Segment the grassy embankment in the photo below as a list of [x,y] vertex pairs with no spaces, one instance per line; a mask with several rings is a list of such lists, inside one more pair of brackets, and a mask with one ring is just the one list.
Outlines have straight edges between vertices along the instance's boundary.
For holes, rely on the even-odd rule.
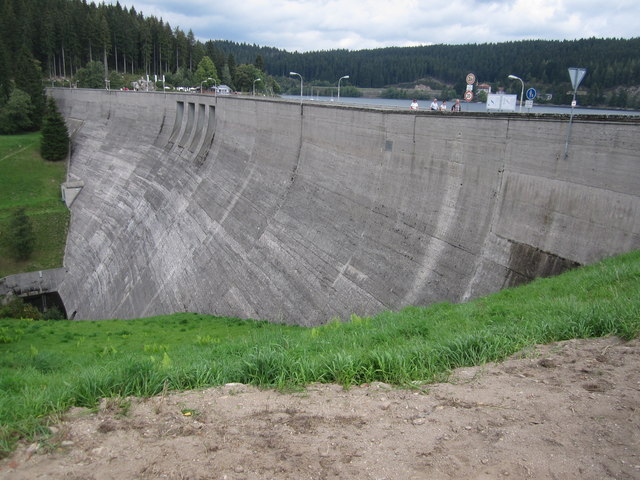
[[353,316],[349,323],[335,322],[322,327],[306,328],[189,314],[130,320],[113,320],[94,322],[0,320],[0,456],[11,451],[18,439],[47,438],[46,424],[72,405],[94,407],[102,396],[123,399],[129,396],[150,396],[171,390],[194,389],[234,382],[281,388],[297,388],[313,382],[334,382],[348,386],[377,380],[408,387],[443,379],[452,368],[499,360],[535,344],[577,338],[615,335],[628,339],[636,337],[640,332],[640,250],[599,263],[460,305],[444,303],[425,308],[412,307],[367,318]]
[[[61,200],[60,185],[65,180],[66,166],[65,162],[47,162],[40,157],[40,131],[28,134],[0,136],[0,278],[15,273],[60,267],[62,262],[69,218],[69,211]],[[34,251],[30,259],[23,261],[14,260],[9,248],[7,237],[12,214],[17,207],[25,207],[27,215],[31,220],[36,239]]]

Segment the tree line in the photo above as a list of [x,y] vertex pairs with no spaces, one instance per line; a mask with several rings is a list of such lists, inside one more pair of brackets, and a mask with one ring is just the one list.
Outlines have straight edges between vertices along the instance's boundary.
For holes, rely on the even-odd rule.
[[175,86],[208,86],[225,83],[234,89],[249,91],[258,77],[262,80],[257,87],[262,91],[279,93],[279,86],[264,70],[264,65],[258,56],[251,65],[236,64],[234,58],[216,47],[212,41],[203,43],[196,40],[192,30],[186,33],[153,16],[145,16],[133,7],[126,9],[119,3],[112,5],[89,3],[85,0],[0,0],[0,133],[13,133],[40,129],[45,113],[46,105],[43,87],[49,85],[100,88],[109,85],[112,89],[131,85],[131,80],[148,75],[153,79],[164,78]]
[[[0,68],[16,75],[19,68],[16,64],[17,59],[26,53],[37,61],[45,78],[70,79],[92,62],[101,62],[104,66],[105,73],[103,80],[112,72],[123,74],[149,75],[155,78],[170,75],[180,81],[188,82],[205,55],[213,61],[220,80],[229,84],[234,83],[238,67],[232,55],[228,55],[211,41],[203,42],[196,40],[192,30],[185,32],[154,16],[145,16],[133,7],[125,8],[119,2],[114,5],[89,3],[85,0],[0,0]],[[260,65],[255,65],[255,56],[250,63],[260,69]]]
[[640,107],[638,93],[640,82],[640,38],[624,39],[611,38],[607,39],[587,38],[589,39],[555,41],[537,40],[461,45],[439,45],[408,47],[391,47],[356,51],[340,50],[292,53],[276,49],[226,41],[214,41],[216,47],[232,54],[241,62],[260,54],[270,74],[285,77],[289,71],[295,71],[309,79],[334,82],[343,75],[350,75],[350,82],[361,88],[381,88],[421,80],[437,80],[451,88],[461,97],[466,87],[465,79],[468,73],[474,73],[479,83],[489,83],[494,90],[517,88],[507,77],[512,74],[524,79],[528,84],[546,91],[562,102],[567,102],[571,97],[567,94],[571,87],[567,68],[578,67],[587,68],[587,74],[581,85],[585,94],[583,103],[594,105],[607,105],[623,107]]

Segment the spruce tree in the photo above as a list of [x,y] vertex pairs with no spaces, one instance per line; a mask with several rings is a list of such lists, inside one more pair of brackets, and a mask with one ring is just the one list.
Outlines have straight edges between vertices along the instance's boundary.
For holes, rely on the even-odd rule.
[[64,120],[58,110],[55,100],[50,96],[47,102],[47,108],[42,127],[41,156],[46,160],[53,161],[64,160],[69,152],[69,137],[67,128]]
[[10,69],[8,58],[4,44],[0,40],[0,107],[5,104],[7,100],[8,100],[12,90],[11,80]]
[[10,231],[9,238],[12,251],[13,249],[14,258],[21,261],[26,260],[31,256],[35,245],[35,236],[30,219],[27,215],[24,208],[19,208],[13,213],[10,224]]
[[34,108],[30,116],[31,121],[35,129],[40,127],[45,107],[45,100],[44,89],[42,83],[42,75],[39,63],[33,56],[31,52],[23,45],[20,49],[16,58],[14,82],[16,87],[27,93],[31,99],[31,104]]

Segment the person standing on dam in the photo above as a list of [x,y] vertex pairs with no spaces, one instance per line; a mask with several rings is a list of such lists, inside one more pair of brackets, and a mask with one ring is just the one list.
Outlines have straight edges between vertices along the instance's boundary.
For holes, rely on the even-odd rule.
[[455,104],[451,107],[451,111],[454,112],[459,112],[461,111],[461,107],[460,100],[458,99],[456,99]]
[[434,99],[430,106],[430,110],[434,111],[438,111],[439,109],[437,98],[434,98]]
[[419,109],[419,105],[416,99],[413,99],[410,105],[410,110],[417,110]]

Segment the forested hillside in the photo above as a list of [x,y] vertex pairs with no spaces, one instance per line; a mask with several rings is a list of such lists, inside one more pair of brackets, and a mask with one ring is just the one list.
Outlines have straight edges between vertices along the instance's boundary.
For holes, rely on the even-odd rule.
[[573,41],[548,41],[538,40],[474,45],[438,45],[415,47],[400,47],[355,51],[339,50],[302,53],[290,53],[271,48],[264,48],[225,41],[213,42],[216,47],[233,54],[239,62],[252,61],[258,53],[262,56],[271,75],[286,75],[291,68],[310,78],[324,80],[334,80],[348,72],[360,87],[380,87],[427,77],[434,77],[450,83],[463,82],[467,73],[474,72],[481,82],[491,82],[502,81],[508,74],[517,74],[528,81],[554,84],[568,81],[567,68],[577,66],[587,68],[589,74],[584,81],[585,86],[605,89],[620,86],[640,85],[640,37],[632,39],[588,39]]
[[585,67],[589,71],[582,84],[584,90],[582,104],[639,107],[640,39],[585,39],[569,41],[551,41],[533,40],[492,44],[444,45],[387,48],[355,51],[339,50],[299,53],[223,40],[197,40],[191,30],[185,31],[153,16],[146,16],[133,7],[88,3],[84,0],[0,0],[0,102],[7,98],[12,78],[17,84],[25,64],[37,60],[43,79],[71,79],[90,62],[100,62],[106,70],[120,74],[169,76],[174,84],[193,82],[193,74],[204,56],[212,58],[219,80],[236,88],[251,86],[251,78],[238,81],[237,67],[246,63],[274,77],[281,77],[280,83],[286,88],[295,88],[297,82],[289,77],[289,71],[298,71],[309,85],[314,81],[332,85],[343,75],[350,75],[348,84],[361,88],[380,88],[423,79],[435,79],[461,95],[465,88],[464,80],[467,73],[474,72],[479,82],[509,89],[519,87],[505,78],[512,73],[526,80],[527,85],[536,86],[562,100],[569,87],[568,67]]

